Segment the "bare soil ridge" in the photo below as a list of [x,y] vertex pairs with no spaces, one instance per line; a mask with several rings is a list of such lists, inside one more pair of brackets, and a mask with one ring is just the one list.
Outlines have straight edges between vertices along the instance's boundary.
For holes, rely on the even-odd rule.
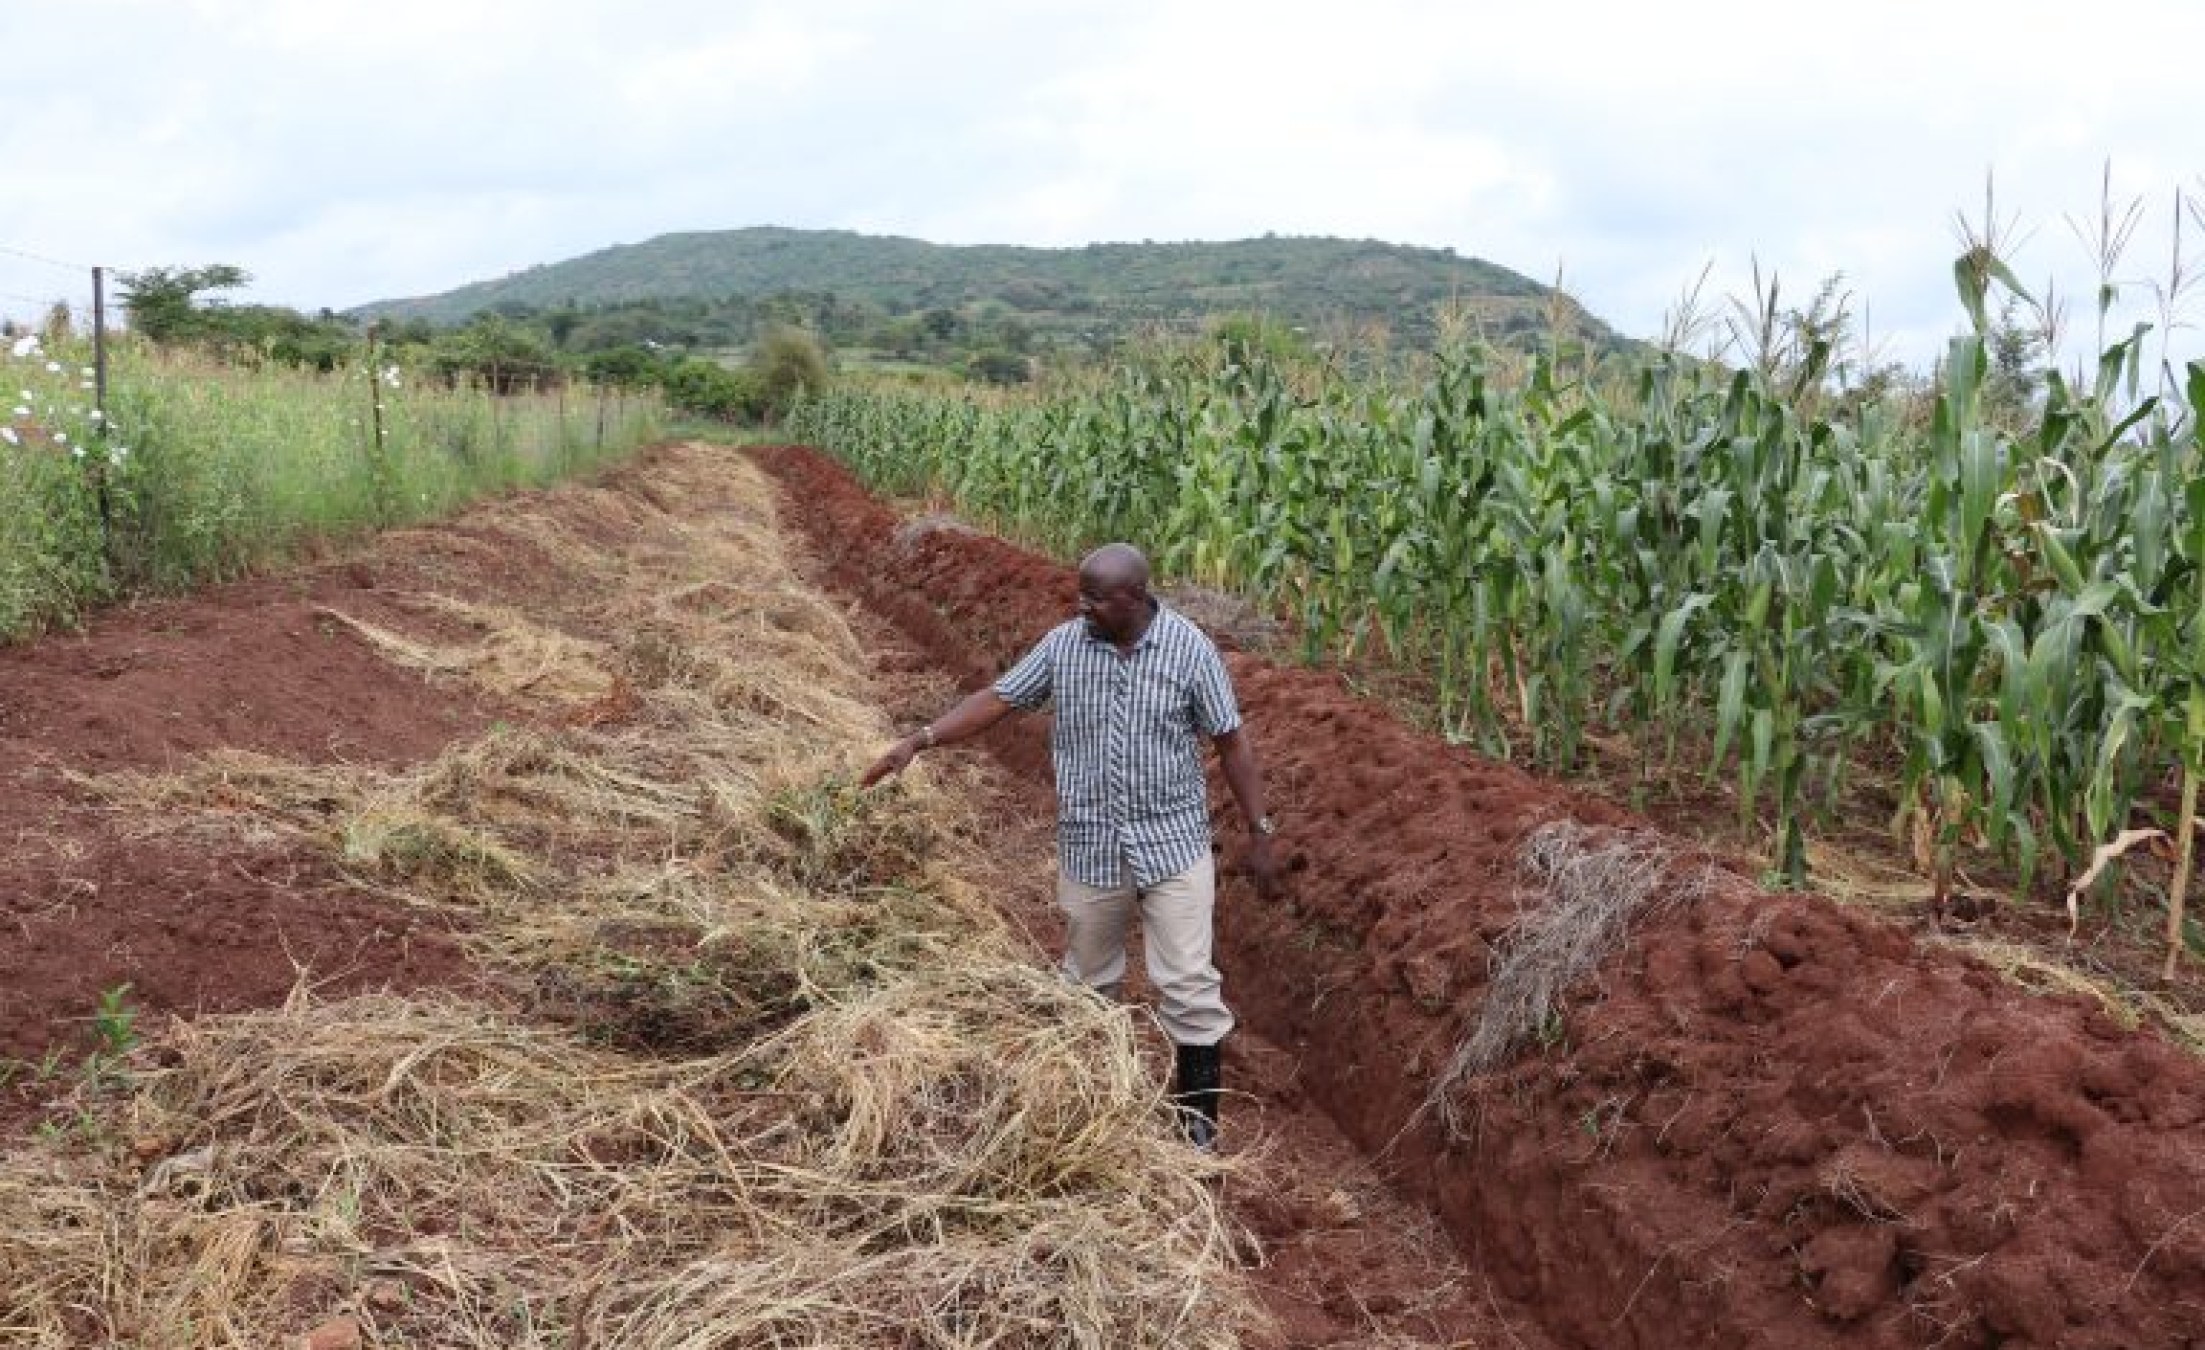
[[[302,850],[277,856],[232,842],[145,839],[83,788],[80,776],[126,769],[159,770],[222,746],[309,761],[396,763],[432,756],[448,740],[479,732],[501,712],[493,701],[395,669],[355,634],[322,617],[324,605],[381,617],[390,613],[373,571],[362,563],[243,583],[109,613],[81,634],[0,649],[0,929],[0,1057],[37,1059],[51,1048],[78,1049],[100,992],[129,982],[134,1005],[164,1011],[228,1011],[280,1002],[305,968],[317,972],[322,993],[455,982],[465,965],[443,925],[345,885],[328,863]],[[394,559],[417,534],[398,535]]]
[[[1764,1346],[2136,1347],[2205,1343],[2205,1157],[2194,1141],[2205,1112],[2205,1067],[2152,1032],[2125,1031],[2088,999],[2028,996],[1967,957],[1921,948],[1899,931],[1811,896],[1762,894],[1742,881],[1658,913],[1573,996],[1543,1045],[1460,1084],[1451,1102],[1466,1132],[1451,1136],[1427,1098],[1482,1006],[1494,948],[1529,902],[1518,856],[1536,828],[1561,819],[1626,832],[1649,828],[1626,813],[1416,733],[1348,692],[1332,675],[1229,656],[1284,818],[1295,875],[1290,900],[1266,907],[1240,882],[1228,884],[1220,930],[1231,996],[1253,1027],[1302,1053],[1301,1081],[1356,1142],[1426,1189],[1466,1252],[1512,1300],[1539,1308],[1557,1343],[1587,1347]],[[820,452],[786,446],[760,451],[834,576],[972,688],[1069,612],[1071,571],[990,537],[942,530],[898,536],[898,517]],[[989,748],[1022,774],[1047,774],[1044,728],[1030,720],[995,732]]]

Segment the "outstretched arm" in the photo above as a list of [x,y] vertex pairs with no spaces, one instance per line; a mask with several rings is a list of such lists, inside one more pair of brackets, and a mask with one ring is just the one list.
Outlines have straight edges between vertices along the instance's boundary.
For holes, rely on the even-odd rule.
[[1272,837],[1261,826],[1269,820],[1262,774],[1244,727],[1237,727],[1214,738],[1226,781],[1238,804],[1251,838],[1247,866],[1260,896],[1270,898],[1278,891],[1280,873]]
[[859,786],[869,787],[902,771],[922,751],[963,740],[987,730],[1016,709],[989,687],[974,692],[929,726],[893,744],[863,775]]

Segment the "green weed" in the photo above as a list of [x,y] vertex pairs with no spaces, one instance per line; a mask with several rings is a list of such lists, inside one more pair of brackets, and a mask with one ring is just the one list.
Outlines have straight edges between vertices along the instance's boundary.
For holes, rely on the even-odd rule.
[[100,995],[92,1022],[96,1043],[95,1054],[110,1059],[121,1058],[139,1043],[136,1028],[137,1010],[126,1002],[132,986],[126,982],[103,991]]

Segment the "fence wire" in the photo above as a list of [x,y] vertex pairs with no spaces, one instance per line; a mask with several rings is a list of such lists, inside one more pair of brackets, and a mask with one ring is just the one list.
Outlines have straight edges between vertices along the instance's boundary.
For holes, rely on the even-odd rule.
[[93,310],[91,266],[81,267],[10,245],[0,245],[0,326],[12,333],[43,331],[58,310],[66,310],[72,332],[85,333],[91,328]]

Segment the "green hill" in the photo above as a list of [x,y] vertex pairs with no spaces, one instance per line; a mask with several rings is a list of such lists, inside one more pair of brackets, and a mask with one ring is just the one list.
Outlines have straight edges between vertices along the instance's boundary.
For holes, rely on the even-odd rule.
[[1231,242],[1115,243],[1056,249],[1007,246],[945,246],[907,238],[767,227],[671,234],[464,286],[441,295],[375,302],[353,311],[358,317],[452,325],[488,311],[521,317],[570,310],[577,324],[621,314],[624,321],[600,323],[606,341],[627,339],[654,326],[633,321],[634,312],[687,317],[707,330],[685,336],[688,341],[744,340],[760,319],[792,320],[819,329],[837,342],[871,344],[900,325],[921,340],[956,326],[1011,331],[1014,346],[1095,346],[1152,326],[1187,330],[1220,313],[1258,312],[1317,334],[1381,325],[1400,343],[1428,345],[1441,306],[1458,305],[1495,339],[1546,330],[1551,312],[1598,345],[1618,342],[1613,332],[1574,303],[1517,272],[1451,251],[1335,238],[1268,237]]

